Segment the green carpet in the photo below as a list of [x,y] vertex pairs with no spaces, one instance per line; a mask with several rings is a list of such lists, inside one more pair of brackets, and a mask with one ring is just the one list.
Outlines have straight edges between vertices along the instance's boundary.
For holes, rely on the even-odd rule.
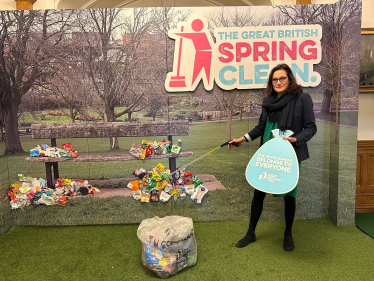
[[[198,222],[194,223],[198,249],[198,261],[196,265],[168,278],[172,280],[302,280],[373,280],[374,272],[374,240],[360,231],[354,226],[336,227],[329,218],[295,221],[293,234],[296,246],[294,252],[285,252],[282,247],[284,222],[277,222],[260,221],[257,230],[257,241],[242,250],[233,247],[246,231],[247,222]],[[6,235],[0,236],[0,265],[1,263],[0,280],[103,280],[107,281],[118,280],[161,280],[158,276],[143,266],[141,262],[141,244],[136,235],[138,224],[131,225],[113,225],[58,227],[15,226]]]
[[362,231],[373,238],[374,238],[374,213],[357,213],[356,215],[355,213],[355,218],[356,226]]

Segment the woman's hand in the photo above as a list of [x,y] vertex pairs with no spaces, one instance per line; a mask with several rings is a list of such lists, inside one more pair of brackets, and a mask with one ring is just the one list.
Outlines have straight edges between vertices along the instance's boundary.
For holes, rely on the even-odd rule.
[[287,140],[291,143],[294,143],[298,140],[294,137],[285,137],[284,135],[283,139],[286,140]]
[[243,135],[241,138],[233,139],[229,142],[228,147],[230,149],[235,146],[234,143],[238,144],[242,144],[241,143],[246,141],[246,140]]

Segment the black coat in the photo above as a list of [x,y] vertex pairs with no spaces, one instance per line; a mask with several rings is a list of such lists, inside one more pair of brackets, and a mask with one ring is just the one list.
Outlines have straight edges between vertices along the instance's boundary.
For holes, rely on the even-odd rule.
[[[309,154],[308,150],[307,143],[317,132],[317,127],[316,127],[312,100],[309,94],[301,92],[303,93],[296,94],[294,106],[294,110],[293,114],[292,123],[290,130],[294,132],[293,137],[297,138],[297,142],[292,144],[295,150],[297,157],[299,162],[309,158]],[[263,135],[268,115],[268,111],[264,108],[262,108],[262,112],[257,126],[248,133],[251,139],[254,140],[261,136],[261,146],[263,143]],[[264,98],[263,103],[268,103],[276,99],[275,95],[271,94]]]

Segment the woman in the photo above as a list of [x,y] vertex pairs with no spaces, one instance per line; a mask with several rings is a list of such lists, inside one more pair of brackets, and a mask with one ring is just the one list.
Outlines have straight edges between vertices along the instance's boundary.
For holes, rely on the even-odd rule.
[[[249,142],[261,137],[261,145],[272,138],[271,130],[278,128],[282,131],[289,129],[295,133],[289,137],[282,137],[291,143],[295,150],[300,166],[300,162],[309,158],[308,148],[306,143],[314,136],[317,130],[315,120],[312,101],[310,96],[303,92],[303,88],[298,84],[291,70],[287,64],[280,64],[273,68],[269,75],[267,86],[265,90],[266,96],[263,101],[262,108],[262,112],[257,126],[248,133],[241,137],[230,141],[229,146],[230,150],[236,143]],[[262,212],[263,204],[266,193],[255,189],[251,207],[251,214],[249,227],[245,236],[236,243],[236,247],[241,248],[246,246],[252,242],[256,241],[255,229]],[[296,204],[295,199],[297,191],[297,187],[287,194],[276,195],[284,197],[285,207],[285,216],[286,226],[284,234],[284,250],[289,251],[294,251],[294,244],[292,234],[292,227],[294,219]]]

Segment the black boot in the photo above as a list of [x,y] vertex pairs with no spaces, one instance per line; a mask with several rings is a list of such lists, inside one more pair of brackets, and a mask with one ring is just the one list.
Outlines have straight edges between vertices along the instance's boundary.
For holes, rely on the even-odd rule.
[[291,232],[287,234],[285,232],[284,239],[284,250],[288,252],[292,252],[293,251],[295,246],[294,245],[292,234],[292,232]]
[[296,202],[295,197],[292,197],[288,195],[287,194],[284,198],[285,206],[285,214],[286,228],[284,234],[284,250],[289,252],[293,251],[295,246],[294,245],[292,234],[292,229],[294,218],[296,206]]
[[263,202],[266,195],[267,194],[263,192],[258,190],[255,190],[252,202],[251,209],[250,223],[246,234],[242,239],[237,242],[235,246],[238,248],[242,248],[246,246],[251,243],[256,241],[255,229],[260,218],[262,212],[263,206]]
[[256,241],[256,236],[253,232],[253,234],[249,234],[245,236],[240,240],[236,243],[235,247],[240,248],[241,248],[245,247],[251,243]]

